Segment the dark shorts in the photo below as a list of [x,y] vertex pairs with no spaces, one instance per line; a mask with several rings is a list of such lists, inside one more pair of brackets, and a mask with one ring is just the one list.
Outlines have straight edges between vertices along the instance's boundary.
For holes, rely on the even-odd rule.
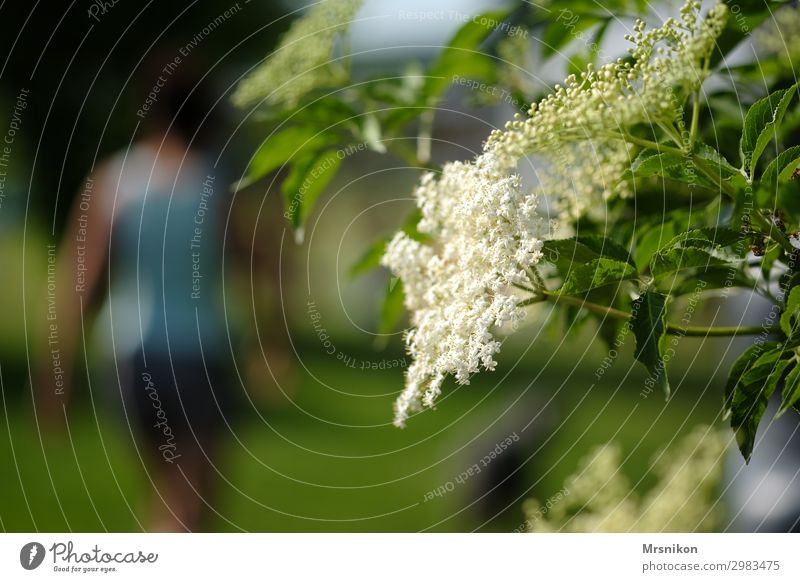
[[137,441],[168,462],[174,462],[183,454],[198,447],[206,450],[223,434],[227,434],[233,421],[234,411],[226,367],[217,361],[188,358],[169,358],[148,356],[146,365],[141,355],[132,362],[131,375],[126,391],[126,412],[132,422]]

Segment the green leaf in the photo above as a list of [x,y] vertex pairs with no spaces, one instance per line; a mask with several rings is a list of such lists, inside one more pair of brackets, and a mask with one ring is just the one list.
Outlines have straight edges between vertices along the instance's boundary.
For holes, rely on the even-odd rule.
[[[769,401],[786,369],[792,362],[788,359],[781,359],[781,350],[778,348],[771,352],[766,353],[759,357],[752,366],[752,371],[748,371],[735,385],[732,397],[731,410],[731,427],[734,429],[738,446],[746,462],[750,461],[758,426]],[[767,362],[762,364],[758,362]]]
[[652,258],[659,248],[663,248],[665,242],[673,239],[675,235],[675,228],[673,222],[669,222],[659,224],[644,233],[637,242],[636,249],[634,253],[635,262],[639,265],[648,265]]
[[690,246],[700,248],[717,248],[730,246],[740,240],[742,234],[732,229],[707,227],[703,228],[691,229],[674,237],[664,245],[663,249],[667,249]]
[[610,284],[617,283],[623,280],[636,278],[637,270],[629,263],[607,258],[601,257],[592,260],[587,263],[574,265],[567,273],[564,283],[558,291],[558,295],[573,295]]
[[316,201],[325,188],[336,173],[341,163],[337,150],[330,150],[320,154],[307,156],[293,164],[291,172],[282,185],[285,215],[295,231],[296,239],[301,243],[303,239],[303,227]]
[[670,390],[666,370],[666,364],[663,359],[663,355],[666,342],[666,332],[667,296],[653,291],[647,291],[633,302],[632,309],[632,316],[628,323],[636,339],[635,358],[647,368],[653,378],[657,380],[665,395],[669,398]]
[[565,13],[558,16],[555,22],[548,23],[541,37],[541,46],[542,56],[549,57],[572,42],[582,32],[587,30],[599,22],[598,18],[589,14],[575,14],[570,10],[568,15]]
[[765,353],[772,351],[780,345],[780,342],[774,341],[769,341],[755,344],[746,349],[734,362],[729,373],[724,392],[723,409],[723,418],[727,419],[730,415],[732,411],[733,399],[734,391],[744,374],[753,364],[757,360]]
[[363,125],[361,130],[364,141],[373,151],[380,153],[386,153],[386,147],[382,140],[382,134],[380,124],[377,118],[373,115],[369,114],[364,117]]
[[630,175],[638,178],[654,176],[666,176],[666,170],[687,164],[687,158],[671,152],[659,153],[653,150],[645,149],[640,152],[636,159],[632,163],[629,171]]
[[781,349],[774,349],[762,354],[752,362],[750,366],[747,370],[741,377],[741,383],[746,384],[751,384],[766,379],[775,367],[777,361],[781,358],[783,353]]
[[655,176],[687,184],[691,186],[701,186],[713,190],[718,190],[719,186],[711,181],[702,174],[698,172],[693,162],[689,157],[672,152],[665,152],[659,153],[651,149],[646,149],[641,151],[624,175],[622,179],[646,178]]
[[357,261],[352,264],[349,270],[350,277],[355,277],[378,267],[381,259],[385,253],[386,246],[389,241],[388,237],[383,237],[370,245]]
[[628,250],[623,246],[611,239],[600,235],[582,235],[577,237],[577,242],[583,245],[596,253],[598,257],[604,256],[628,263],[635,267],[635,264],[632,259]]
[[797,403],[800,399],[800,365],[795,365],[787,376],[783,387],[781,404],[775,418],[782,416],[786,411]]
[[[353,277],[360,275],[378,267],[387,245],[391,237],[385,236],[372,243],[360,257],[359,259],[350,266],[349,274]],[[401,227],[401,230],[412,239],[421,242],[429,242],[429,236],[417,230],[417,225],[421,217],[421,211],[415,208],[407,217]]]
[[772,188],[778,183],[789,180],[800,164],[800,146],[792,146],[782,152],[767,165],[762,177],[762,182]]
[[774,263],[783,256],[783,248],[778,244],[774,244],[764,255],[761,262],[761,271],[765,281],[769,281]]
[[614,318],[597,316],[597,320],[598,328],[597,333],[599,338],[604,342],[605,346],[608,350],[614,349],[617,347],[616,343],[620,340],[619,329],[621,324],[620,320]]
[[677,271],[693,268],[701,268],[705,269],[730,264],[725,260],[714,256],[702,249],[693,247],[679,248],[657,253],[651,262],[650,268],[653,276],[657,280]]
[[692,268],[700,268],[707,269],[711,267],[722,266],[731,264],[728,260],[713,255],[710,251],[729,246],[740,239],[740,234],[730,229],[722,228],[700,228],[687,231],[678,235],[669,241],[654,254],[650,262],[650,271],[657,280],[677,271]]
[[780,319],[780,326],[787,337],[791,338],[798,329],[798,321],[793,321],[800,313],[800,287],[793,287],[786,300],[786,307]]
[[695,149],[695,155],[713,169],[717,173],[723,177],[739,174],[739,170],[729,163],[725,157],[721,153],[711,146],[704,143],[698,143]]
[[508,11],[496,11],[486,13],[469,20],[461,26],[442,53],[432,64],[428,71],[422,92],[429,105],[435,102],[452,82],[456,76],[467,78],[489,80],[494,78],[497,68],[493,59],[479,51],[480,44],[496,29],[492,22],[501,22],[508,16]]
[[272,171],[290,162],[307,156],[309,152],[313,152],[337,143],[339,137],[330,133],[320,132],[318,128],[303,126],[292,126],[269,136],[254,155],[248,167],[246,177],[237,184],[236,189],[243,189]]
[[693,294],[699,291],[710,291],[716,289],[726,289],[730,287],[741,287],[749,289],[754,289],[757,284],[740,269],[731,269],[730,265],[707,268],[687,275],[683,280],[675,281],[669,281],[669,291],[671,296],[678,296],[686,294]]
[[399,278],[392,276],[381,309],[379,326],[378,331],[379,334],[389,334],[393,332],[402,318],[404,311],[404,292],[402,282]]
[[556,265],[561,271],[566,273],[574,264],[584,264],[600,257],[594,250],[579,242],[574,238],[569,239],[564,239],[546,240],[543,244],[542,251],[544,255],[544,259]]
[[598,235],[583,235],[578,237],[567,239],[548,240],[544,242],[542,251],[546,260],[556,265],[562,273],[566,273],[576,265],[582,265],[599,258],[605,257],[628,263],[635,267],[635,264],[625,248],[611,239]]
[[776,91],[753,104],[748,111],[745,118],[743,130],[740,142],[740,152],[744,170],[751,175],[767,145],[776,137],[776,133],[790,102],[796,92],[797,86],[796,84],[786,89]]

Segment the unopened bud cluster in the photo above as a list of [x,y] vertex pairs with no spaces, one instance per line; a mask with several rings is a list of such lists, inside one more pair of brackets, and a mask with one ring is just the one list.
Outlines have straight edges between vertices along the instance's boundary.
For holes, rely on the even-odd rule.
[[[518,289],[536,287],[530,271],[541,258],[541,241],[551,227],[536,210],[542,198],[552,202],[565,220],[598,208],[614,193],[627,194],[621,178],[631,161],[631,147],[624,137],[637,125],[673,124],[681,115],[686,96],[699,88],[708,73],[708,60],[726,20],[726,7],[718,3],[703,20],[699,18],[700,2],[689,0],[682,9],[680,19],[669,19],[659,28],[647,30],[641,21],[634,26],[630,60],[620,60],[569,78],[549,96],[530,107],[528,117],[515,119],[489,136],[482,154],[470,163],[455,162],[445,165],[440,176],[425,174],[414,194],[422,215],[418,230],[430,236],[430,243],[420,242],[400,231],[389,244],[383,261],[403,282],[413,327],[406,335],[407,349],[414,360],[406,375],[406,386],[395,404],[395,424],[402,426],[410,412],[434,403],[448,374],[464,385],[480,369],[493,370],[500,343],[494,334],[501,325],[518,322],[523,316]],[[527,191],[515,171],[520,161],[531,156],[540,160],[538,190]]]

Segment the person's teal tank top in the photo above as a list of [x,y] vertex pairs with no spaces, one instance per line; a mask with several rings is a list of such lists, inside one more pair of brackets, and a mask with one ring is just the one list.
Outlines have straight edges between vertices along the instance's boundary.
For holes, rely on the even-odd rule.
[[117,352],[144,348],[145,357],[198,358],[218,358],[227,343],[222,302],[222,262],[224,210],[221,201],[225,192],[224,183],[210,164],[198,155],[187,156],[177,169],[157,160],[153,150],[141,146],[116,160],[119,178],[111,235],[109,302],[112,332]]

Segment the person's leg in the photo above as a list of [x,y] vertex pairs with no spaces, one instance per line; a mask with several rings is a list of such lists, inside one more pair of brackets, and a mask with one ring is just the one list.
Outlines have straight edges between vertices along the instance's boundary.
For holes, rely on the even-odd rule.
[[213,468],[206,456],[211,457],[210,452],[199,446],[188,446],[180,451],[180,457],[171,464],[160,459],[154,476],[155,487],[151,515],[149,521],[151,531],[170,532],[198,531],[202,528],[208,506],[212,506],[213,482]]
[[218,478],[216,465],[224,420],[227,398],[226,393],[217,394],[223,384],[221,367],[210,362],[173,360],[172,365],[168,362],[152,363],[167,390],[162,391],[159,404],[165,412],[159,416],[166,422],[160,429],[159,437],[163,442],[162,446],[151,448],[160,454],[156,460],[155,484],[157,488],[151,521],[152,526],[160,531],[196,531],[208,527],[216,501],[215,495]]

